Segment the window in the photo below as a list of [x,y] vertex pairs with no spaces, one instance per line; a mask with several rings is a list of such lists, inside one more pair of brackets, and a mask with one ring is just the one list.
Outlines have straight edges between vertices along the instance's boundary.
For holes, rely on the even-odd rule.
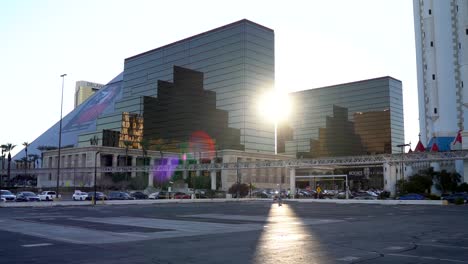
[[435,74],[432,74],[432,79],[435,80]]
[[468,27],[466,30],[466,35],[468,35]]
[[459,49],[461,49],[461,43],[458,44]]
[[431,41],[430,44],[431,47],[433,47],[433,41]]
[[431,15],[432,11],[431,13],[431,9],[428,10],[429,15]]
[[425,70],[427,70],[427,64],[425,64],[424,67]]
[[461,83],[461,86],[463,89],[464,85],[463,80]]
[[437,108],[434,108],[434,114],[437,114]]

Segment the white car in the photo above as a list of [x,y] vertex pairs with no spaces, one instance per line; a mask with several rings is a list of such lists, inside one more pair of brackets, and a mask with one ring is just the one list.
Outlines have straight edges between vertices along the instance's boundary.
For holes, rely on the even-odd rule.
[[81,201],[86,200],[86,199],[88,196],[88,194],[84,192],[75,192],[72,196],[73,200],[78,201],[78,200]]
[[153,192],[155,193],[150,193],[152,194],[148,195],[148,199],[159,199],[159,192]]
[[16,200],[16,196],[14,194],[7,190],[0,190],[0,201],[14,201]]
[[[56,197],[56,192],[54,191],[43,191],[38,195],[40,200],[43,201],[51,201],[55,199]],[[58,198],[59,198],[62,196],[59,194]]]

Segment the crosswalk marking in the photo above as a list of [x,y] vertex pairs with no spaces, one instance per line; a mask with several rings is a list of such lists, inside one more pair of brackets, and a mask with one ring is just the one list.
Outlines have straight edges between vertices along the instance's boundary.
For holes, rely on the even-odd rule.
[[310,218],[298,219],[297,217],[279,216],[262,216],[240,215],[235,215],[213,214],[197,214],[193,215],[182,215],[182,217],[201,218],[215,219],[224,220],[235,220],[257,222],[284,222],[302,224],[306,225],[325,224],[343,222],[343,220],[329,219],[316,219]]
[[[96,244],[128,242],[145,240],[183,237],[227,233],[231,233],[262,230],[266,222],[270,222],[281,221],[277,218],[264,216],[232,215],[212,214],[201,214],[197,215],[185,215],[185,220],[178,220],[138,217],[92,217],[74,218],[74,220],[85,222],[134,227],[139,227],[155,229],[155,232],[115,232],[68,225],[65,218],[61,224],[38,222],[22,219],[11,219],[3,222],[0,226],[0,230],[28,235],[58,241],[76,244]],[[321,219],[288,219],[283,217],[282,221],[298,222],[294,224],[303,225],[328,224],[342,221],[343,220]],[[254,223],[247,223],[243,222],[235,223],[222,223],[199,221],[195,221],[187,217],[220,220],[247,220]]]

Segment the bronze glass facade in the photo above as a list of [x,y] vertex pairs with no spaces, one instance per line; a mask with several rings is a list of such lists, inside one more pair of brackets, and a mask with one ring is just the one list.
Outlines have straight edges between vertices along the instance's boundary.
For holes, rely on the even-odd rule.
[[[279,129],[278,142],[280,153],[295,154],[299,157],[309,158],[375,154],[388,153],[397,153],[401,150],[395,146],[404,142],[403,112],[402,99],[402,86],[400,81],[390,77],[378,78],[297,92],[290,94],[294,107],[293,113],[286,124],[291,130]],[[282,135],[283,130],[288,133]]]

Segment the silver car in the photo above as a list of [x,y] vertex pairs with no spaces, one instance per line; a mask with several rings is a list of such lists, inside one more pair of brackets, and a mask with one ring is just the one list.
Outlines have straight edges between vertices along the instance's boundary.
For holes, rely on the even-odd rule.
[[0,190],[0,200],[4,200],[8,202],[13,201],[17,200],[16,199],[16,196],[14,194],[7,190]]

